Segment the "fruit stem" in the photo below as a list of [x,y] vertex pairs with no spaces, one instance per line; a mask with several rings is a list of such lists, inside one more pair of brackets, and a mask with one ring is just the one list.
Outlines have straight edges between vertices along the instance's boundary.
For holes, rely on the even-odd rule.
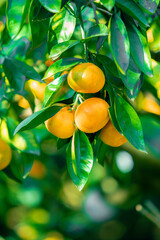
[[73,105],[72,110],[75,110],[76,109],[78,105],[78,100],[81,104],[83,102],[82,97],[80,94],[77,94],[75,101]]

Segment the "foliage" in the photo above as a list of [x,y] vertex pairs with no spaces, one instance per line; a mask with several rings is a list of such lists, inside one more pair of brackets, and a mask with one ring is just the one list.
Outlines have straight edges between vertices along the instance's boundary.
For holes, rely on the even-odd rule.
[[[2,8],[0,27],[1,40],[0,45],[0,61],[1,65],[0,72],[0,99],[1,135],[11,146],[13,153],[13,158],[9,167],[4,170],[5,174],[9,177],[20,182],[28,175],[32,167],[34,157],[40,155],[39,144],[50,135],[46,130],[43,123],[58,112],[62,107],[63,103],[74,107],[80,103],[82,99],[87,99],[94,96],[99,97],[107,101],[110,105],[109,112],[112,122],[117,130],[124,135],[130,144],[140,151],[152,153],[155,158],[160,158],[159,133],[159,112],[153,109],[155,105],[148,110],[151,114],[146,113],[143,102],[138,102],[140,94],[144,93],[144,99],[148,94],[158,106],[160,102],[160,72],[159,53],[160,49],[159,38],[159,1],[113,0],[107,1],[103,0],[99,1],[73,1],[59,0],[55,1],[43,0],[22,1],[8,0],[0,3]],[[109,154],[114,150],[104,146],[99,137],[99,132],[91,134],[86,134],[77,129],[71,139],[64,140],[58,139],[57,145],[58,149],[64,146],[67,150],[67,163],[68,171],[74,183],[80,190],[85,186],[94,163],[98,160],[102,165],[107,150]],[[64,70],[70,71],[74,66],[87,62],[92,62],[104,72],[106,80],[104,88],[96,94],[78,94],[70,88],[64,95],[61,90],[66,86],[67,75],[60,75]],[[44,102],[36,99],[33,92],[26,88],[26,84],[29,78],[44,84],[49,77],[55,77],[45,88]],[[25,110],[18,106],[17,96],[23,96],[31,106]],[[54,62],[47,68],[44,63],[48,57]],[[17,145],[17,141],[22,143]]]

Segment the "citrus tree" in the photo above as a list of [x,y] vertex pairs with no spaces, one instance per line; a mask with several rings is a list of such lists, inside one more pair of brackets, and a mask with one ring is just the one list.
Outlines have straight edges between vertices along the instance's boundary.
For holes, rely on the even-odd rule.
[[[0,25],[1,43],[0,61],[1,65],[0,72],[0,98],[1,138],[9,144],[6,148],[12,149],[12,156],[0,157],[0,167],[11,178],[20,181],[29,174],[32,167],[34,156],[40,154],[39,145],[43,139],[48,137],[50,133],[57,137],[57,148],[59,149],[65,146],[67,166],[70,177],[79,190],[83,189],[87,181],[93,165],[96,160],[103,165],[106,154],[110,155],[115,149],[125,143],[130,144],[139,151],[151,153],[155,158],[160,158],[160,123],[159,119],[160,111],[160,61],[159,53],[160,49],[159,0],[140,1],[134,0],[107,0],[95,1],[77,0],[73,1],[61,0],[50,1],[46,0],[24,0],[19,2],[15,0],[1,1],[2,9]],[[9,164],[7,169],[4,160]],[[3,152],[5,150],[0,143]],[[6,3],[6,11],[4,7]]]

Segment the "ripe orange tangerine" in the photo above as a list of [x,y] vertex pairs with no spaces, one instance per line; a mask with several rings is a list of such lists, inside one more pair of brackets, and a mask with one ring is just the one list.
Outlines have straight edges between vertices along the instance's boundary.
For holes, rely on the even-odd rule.
[[45,165],[39,161],[38,160],[34,160],[32,168],[29,174],[30,177],[38,179],[43,179],[45,176],[47,171]]
[[69,86],[74,90],[81,93],[95,93],[101,90],[103,87],[105,83],[105,78],[104,74],[101,69],[92,63],[83,63],[74,67],[69,73],[67,79]]
[[11,160],[12,156],[12,152],[10,147],[4,140],[0,139],[0,170],[1,170],[7,167],[9,164]]
[[101,131],[100,136],[101,139],[104,143],[113,147],[117,147],[120,146],[126,142],[127,142],[127,139],[122,135],[118,132],[112,123],[111,121],[111,119]]
[[65,107],[64,107],[57,113],[52,117],[45,122],[46,127],[48,131],[57,137],[61,138],[63,139],[68,138],[72,136],[75,130],[74,121],[74,117],[75,113],[74,110],[71,110],[71,107],[67,106]]
[[109,115],[108,110],[109,106],[107,102],[104,100],[103,99],[94,97],[95,98],[90,98],[81,103],[76,110],[75,115],[75,122],[77,127],[82,131],[86,133],[93,133],[98,131],[106,125],[106,124],[109,120]]

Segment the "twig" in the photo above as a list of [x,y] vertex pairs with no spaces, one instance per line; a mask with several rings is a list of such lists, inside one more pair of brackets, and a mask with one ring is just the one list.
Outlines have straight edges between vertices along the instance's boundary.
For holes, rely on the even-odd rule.
[[99,24],[99,22],[96,12],[96,7],[94,3],[92,2],[91,1],[91,5],[92,7],[94,12],[94,16],[97,24]]
[[98,7],[97,6],[97,10],[98,10],[107,14],[111,16],[114,15],[112,13],[106,10],[102,9]]

